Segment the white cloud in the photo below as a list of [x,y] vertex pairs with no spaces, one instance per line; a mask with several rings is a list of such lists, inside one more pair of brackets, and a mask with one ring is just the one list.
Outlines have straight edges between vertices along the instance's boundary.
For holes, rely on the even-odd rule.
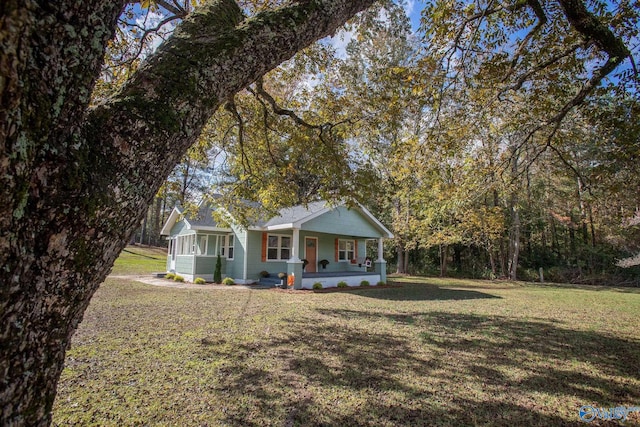
[[328,44],[334,48],[336,52],[336,56],[341,59],[345,59],[347,56],[346,48],[349,43],[355,38],[355,29],[351,30],[345,30],[343,29],[338,32],[332,37],[328,37]]
[[405,5],[404,8],[407,15],[407,16],[411,16],[412,12],[413,13],[415,5],[415,0],[408,0]]

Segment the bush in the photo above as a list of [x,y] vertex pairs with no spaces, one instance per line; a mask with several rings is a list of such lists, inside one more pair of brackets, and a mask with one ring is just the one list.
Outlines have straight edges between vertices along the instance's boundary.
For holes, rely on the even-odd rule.
[[200,277],[199,277],[194,280],[195,285],[196,284],[197,284],[201,285],[206,284],[206,280]]
[[229,277],[226,278],[222,280],[222,284],[227,285],[234,285],[235,283],[233,279]]
[[377,286],[383,286],[387,284],[383,281],[379,281],[378,283],[377,281]]
[[281,280],[282,279],[287,277],[287,273],[281,272],[279,274],[278,272],[278,276]]
[[312,287],[312,289],[317,290],[323,289],[323,287],[322,283],[318,282],[315,282]]
[[163,277],[166,279],[173,280],[175,277],[176,276],[175,273],[168,273]]
[[270,273],[266,271],[262,270],[259,274],[260,277],[264,278],[268,278],[270,275]]
[[370,286],[370,282],[366,280],[362,280],[360,283],[360,286],[367,287],[365,286]]
[[344,281],[340,281],[339,283],[338,281],[337,287],[340,288],[347,288],[348,286],[348,284]]
[[173,280],[177,282],[183,282],[185,281],[184,277],[179,275],[175,275]]
[[221,258],[219,253],[217,256],[217,258],[214,272],[214,276],[213,279],[214,283],[219,284],[222,282],[221,265]]

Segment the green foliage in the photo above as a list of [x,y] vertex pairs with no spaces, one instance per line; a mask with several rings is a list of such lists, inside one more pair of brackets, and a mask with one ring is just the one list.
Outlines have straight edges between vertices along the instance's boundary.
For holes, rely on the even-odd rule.
[[323,289],[323,287],[322,283],[318,282],[316,282],[312,285],[312,289],[314,290],[318,290]]
[[387,284],[383,281],[378,281],[377,284],[377,286],[384,286]]
[[348,286],[348,285],[345,281],[341,281],[337,283],[337,287],[340,288],[347,288]]
[[264,270],[259,273],[259,276],[263,278],[268,278],[270,275],[270,273]]
[[227,285],[227,286],[234,285],[235,283],[233,279],[229,277],[227,277],[222,280],[222,284]]
[[179,275],[175,275],[173,279],[174,281],[179,282],[183,282],[185,281],[184,277]]
[[202,285],[206,284],[206,280],[203,278],[199,277],[194,280],[195,285],[196,284]]
[[214,283],[219,284],[222,282],[222,274],[221,269],[222,271],[221,261],[221,257],[218,253],[215,266],[213,279]]
[[168,273],[163,277],[166,279],[173,280],[175,278],[176,274],[174,273]]
[[370,282],[366,280],[362,280],[360,283],[360,286],[365,287],[370,286]]

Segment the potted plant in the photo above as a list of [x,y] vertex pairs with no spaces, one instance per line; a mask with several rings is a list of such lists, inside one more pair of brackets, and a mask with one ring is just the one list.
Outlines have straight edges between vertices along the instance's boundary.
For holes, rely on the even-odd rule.
[[278,275],[281,281],[281,287],[282,289],[286,289],[287,285],[286,281],[287,275],[286,273],[282,272],[278,273]]

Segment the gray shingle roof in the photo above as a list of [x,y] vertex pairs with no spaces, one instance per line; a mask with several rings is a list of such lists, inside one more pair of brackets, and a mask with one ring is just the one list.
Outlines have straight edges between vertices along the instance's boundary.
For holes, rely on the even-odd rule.
[[218,225],[215,221],[212,216],[212,210],[211,206],[207,204],[204,204],[200,206],[196,215],[186,215],[186,219],[192,227],[204,227],[202,226],[211,227],[217,227]]
[[319,201],[317,202],[308,203],[307,207],[300,205],[289,208],[286,208],[279,211],[279,215],[270,219],[265,223],[259,225],[268,227],[277,225],[293,223],[304,219],[328,207],[325,201]]

